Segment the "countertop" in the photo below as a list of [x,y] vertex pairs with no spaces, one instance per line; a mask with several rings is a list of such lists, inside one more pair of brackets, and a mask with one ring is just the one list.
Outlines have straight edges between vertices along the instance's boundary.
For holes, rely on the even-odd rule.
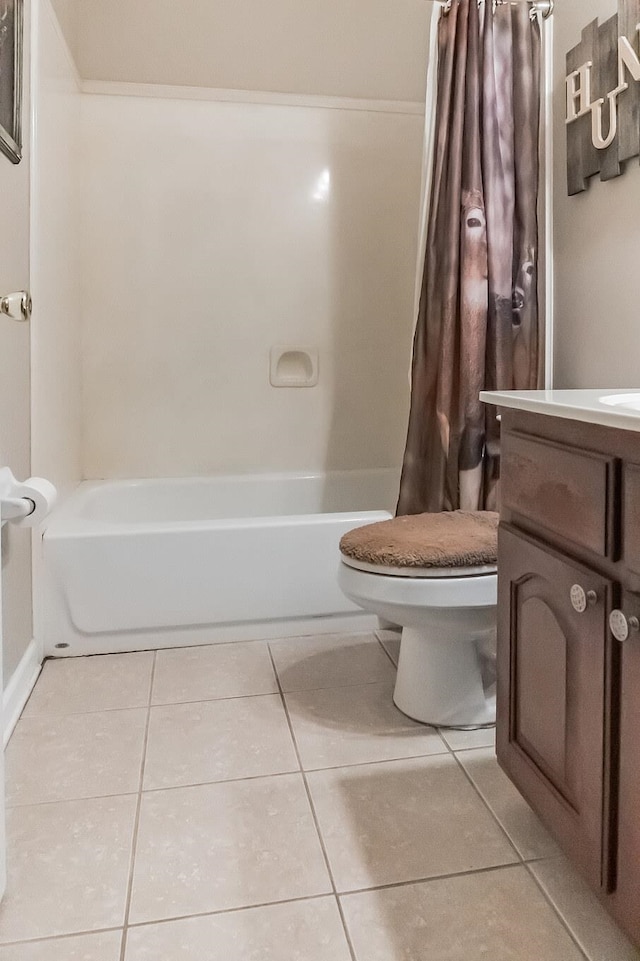
[[[480,399],[484,402],[502,408],[508,408],[567,419],[640,432],[640,389],[619,389],[552,390],[481,392]],[[625,402],[620,405],[607,404],[602,398],[620,397]],[[635,410],[623,404],[637,404],[638,409]]]

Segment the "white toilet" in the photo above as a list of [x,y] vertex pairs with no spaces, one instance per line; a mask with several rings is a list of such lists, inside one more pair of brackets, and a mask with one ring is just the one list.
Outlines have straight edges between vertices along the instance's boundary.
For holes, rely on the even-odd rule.
[[386,521],[350,532],[341,541],[340,587],[349,599],[364,609],[403,628],[394,702],[403,713],[421,722],[437,726],[472,727],[495,722],[495,692],[487,678],[487,660],[491,660],[495,645],[497,592],[497,515],[488,513],[454,512],[447,515],[432,514]]

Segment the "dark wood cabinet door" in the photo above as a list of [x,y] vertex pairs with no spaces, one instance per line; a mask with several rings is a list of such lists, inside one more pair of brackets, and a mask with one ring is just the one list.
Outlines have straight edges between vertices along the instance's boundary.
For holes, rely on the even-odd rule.
[[[498,757],[501,765],[589,881],[603,891],[609,888],[608,850],[603,825],[610,794],[605,783],[605,684],[609,644],[608,617],[611,608],[612,582],[503,524],[499,537],[498,714]],[[571,590],[577,585],[589,600],[582,613],[574,609]]]
[[[613,899],[614,912],[622,924],[636,942],[640,944],[640,632],[631,630],[627,640],[619,644],[618,693],[614,691],[613,704],[619,703],[619,763],[617,841],[617,864],[615,892]],[[627,619],[635,617],[640,620],[640,595],[624,594],[620,607]]]

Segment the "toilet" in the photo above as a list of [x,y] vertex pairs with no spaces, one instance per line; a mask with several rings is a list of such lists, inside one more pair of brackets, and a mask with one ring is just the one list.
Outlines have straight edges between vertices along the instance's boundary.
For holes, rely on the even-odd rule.
[[497,513],[459,511],[400,517],[352,530],[342,538],[339,583],[344,594],[361,608],[403,628],[394,703],[405,714],[422,723],[446,727],[475,727],[495,722],[495,697],[494,670],[497,592]]

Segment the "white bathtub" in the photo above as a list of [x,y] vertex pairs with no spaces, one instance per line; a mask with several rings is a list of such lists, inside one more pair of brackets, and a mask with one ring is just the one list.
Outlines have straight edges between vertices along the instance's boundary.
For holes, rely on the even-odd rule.
[[397,491],[398,475],[393,469],[326,473],[103,482],[84,482],[49,519],[43,537],[44,604],[39,626],[46,654],[88,654],[333,631],[369,629],[375,622],[343,597],[336,580],[339,538],[352,527],[391,517]]

